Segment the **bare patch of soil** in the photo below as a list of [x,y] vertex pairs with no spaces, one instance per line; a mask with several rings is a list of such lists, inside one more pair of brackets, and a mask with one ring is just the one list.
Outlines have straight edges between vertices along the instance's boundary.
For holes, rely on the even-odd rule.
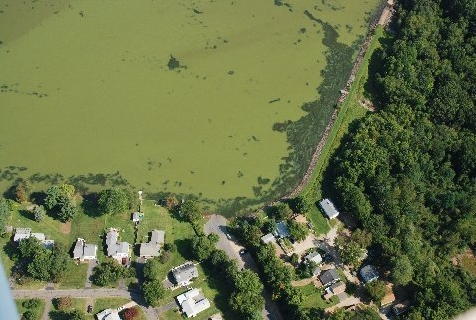
[[60,232],[63,234],[69,234],[71,230],[71,221],[67,221],[69,222],[63,223],[60,225]]

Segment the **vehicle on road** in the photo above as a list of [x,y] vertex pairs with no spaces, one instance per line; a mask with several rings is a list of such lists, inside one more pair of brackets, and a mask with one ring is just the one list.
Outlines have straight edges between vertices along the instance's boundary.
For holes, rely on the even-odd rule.
[[225,233],[226,236],[228,240],[231,240],[231,235],[229,233]]
[[242,255],[246,254],[247,252],[247,250],[245,249],[240,249],[239,254]]

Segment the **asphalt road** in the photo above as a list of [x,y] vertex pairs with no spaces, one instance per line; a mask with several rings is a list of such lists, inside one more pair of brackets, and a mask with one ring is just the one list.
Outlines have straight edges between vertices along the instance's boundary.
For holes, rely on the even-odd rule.
[[[234,259],[238,262],[238,266],[246,268],[258,273],[258,269],[256,263],[249,253],[240,256],[239,251],[244,248],[235,241],[234,237],[230,235],[231,240],[226,237],[227,230],[226,232],[227,219],[222,216],[213,214],[204,226],[204,230],[205,234],[214,233],[218,234],[219,240],[216,247],[219,249],[224,250],[230,259]],[[263,296],[265,300],[265,309],[262,311],[263,319],[274,320],[281,320],[283,319],[276,304],[272,299],[270,295],[265,288],[263,291]]]

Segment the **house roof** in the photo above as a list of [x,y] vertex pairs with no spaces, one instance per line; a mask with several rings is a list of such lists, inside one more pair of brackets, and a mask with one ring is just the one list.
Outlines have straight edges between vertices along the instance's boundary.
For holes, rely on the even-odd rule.
[[290,233],[288,228],[285,222],[283,221],[281,221],[277,223],[277,227],[276,232],[277,237],[282,238],[284,238],[290,236]]
[[76,242],[75,246],[73,250],[73,257],[74,259],[78,259],[82,258],[83,255],[84,239],[82,239],[78,238]]
[[187,317],[192,317],[210,307],[210,301],[204,297],[198,289],[192,289],[176,297],[178,302],[181,306],[183,311]]
[[106,309],[96,314],[97,319],[100,320],[121,320],[118,314],[115,310],[110,309]]
[[339,274],[337,273],[336,269],[330,269],[326,271],[319,277],[323,285],[326,285],[334,282],[338,280],[340,280]]
[[310,261],[314,261],[312,262],[318,263],[322,262],[322,256],[316,251],[312,252],[311,252],[305,256],[305,260]]
[[341,281],[338,281],[330,286],[331,291],[335,294],[338,294],[345,291],[346,287],[345,283]]
[[339,214],[339,213],[332,202],[328,199],[327,198],[322,200],[319,203],[321,207],[324,211],[325,213],[328,217],[330,219],[337,217]]
[[106,237],[107,251],[107,255],[110,256],[114,256],[118,254],[128,254],[129,252],[129,243],[125,242],[117,242],[119,236],[118,232],[114,229],[111,228],[109,232],[107,233]]
[[269,233],[261,237],[261,241],[264,243],[274,242],[276,241],[275,236],[271,233]]
[[378,279],[379,275],[378,271],[376,270],[374,266],[370,265],[365,265],[367,266],[362,267],[360,271],[360,274],[364,282],[366,283],[374,281]]
[[172,268],[172,273],[176,282],[179,284],[190,280],[194,278],[198,277],[198,270],[195,265],[191,262],[187,262],[173,269]]
[[321,273],[321,269],[319,267],[315,267],[317,268],[314,268],[313,272],[313,276],[316,276],[320,274]]
[[158,245],[151,243],[141,243],[140,246],[140,256],[159,256],[160,251],[160,247]]
[[411,301],[407,300],[403,302],[401,302],[399,303],[394,306],[393,307],[392,309],[396,316],[397,315],[401,314],[407,311],[410,307],[410,302]]
[[84,245],[83,256],[87,257],[91,257],[92,256],[96,257],[97,249],[97,245],[93,244],[86,244]]
[[163,244],[165,239],[165,231],[161,230],[154,230],[151,232],[151,236],[150,243],[159,244]]
[[140,213],[138,212],[134,212],[132,215],[132,220],[135,221],[139,221],[140,219]]
[[16,228],[15,230],[14,239],[13,239],[15,242],[24,239],[29,238],[31,233],[31,228]]
[[31,233],[30,237],[31,236],[34,237],[39,240],[42,241],[46,240],[45,234],[41,233]]

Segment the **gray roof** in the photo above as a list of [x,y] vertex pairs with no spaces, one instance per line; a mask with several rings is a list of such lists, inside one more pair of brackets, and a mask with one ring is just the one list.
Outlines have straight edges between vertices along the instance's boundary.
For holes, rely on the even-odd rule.
[[140,219],[140,213],[138,212],[134,212],[132,215],[132,220],[135,221],[139,221]]
[[112,229],[106,234],[107,254],[109,256],[114,256],[119,253],[120,254],[128,254],[129,252],[129,243],[125,242],[117,242],[118,238],[119,235],[117,231],[113,229]]
[[78,259],[82,258],[83,254],[84,240],[82,239],[77,239],[75,246],[73,250],[73,257],[74,259]]
[[31,233],[31,228],[16,228],[15,231],[14,237],[14,241],[19,241],[23,239],[29,238]]
[[319,202],[320,205],[323,210],[330,220],[331,219],[336,217],[340,214],[339,213],[332,202],[328,199],[326,198]]
[[305,260],[310,261],[314,261],[312,262],[318,263],[322,262],[322,258],[320,254],[316,251],[312,252],[311,252],[305,256]]
[[326,271],[319,277],[323,285],[325,285],[333,283],[339,280],[340,280],[339,274],[337,273],[336,269],[330,269]]
[[165,231],[161,230],[153,230],[151,233],[151,238],[150,243],[159,244],[163,244],[165,239]]
[[177,284],[179,284],[183,282],[189,281],[194,278],[198,277],[198,270],[195,265],[191,262],[187,262],[177,267],[172,270],[172,273]]
[[96,256],[97,249],[97,245],[91,244],[85,244],[83,254],[83,256]]
[[277,227],[276,232],[277,237],[282,238],[284,238],[290,236],[290,233],[286,224],[284,221],[281,221],[277,223]]
[[365,283],[374,281],[378,279],[379,275],[378,271],[371,265],[367,265],[363,267],[362,267],[360,271],[360,274]]
[[148,257],[155,256],[159,256],[160,252],[160,247],[155,244],[151,243],[141,243],[140,246],[140,255],[141,257],[146,256],[150,256]]
[[269,233],[261,237],[262,242],[264,243],[275,242],[276,240],[273,234],[271,233]]
[[85,257],[96,257],[97,247],[97,245],[93,244],[86,244],[84,239],[78,238],[75,245],[73,252],[73,258],[76,259],[82,259]]

